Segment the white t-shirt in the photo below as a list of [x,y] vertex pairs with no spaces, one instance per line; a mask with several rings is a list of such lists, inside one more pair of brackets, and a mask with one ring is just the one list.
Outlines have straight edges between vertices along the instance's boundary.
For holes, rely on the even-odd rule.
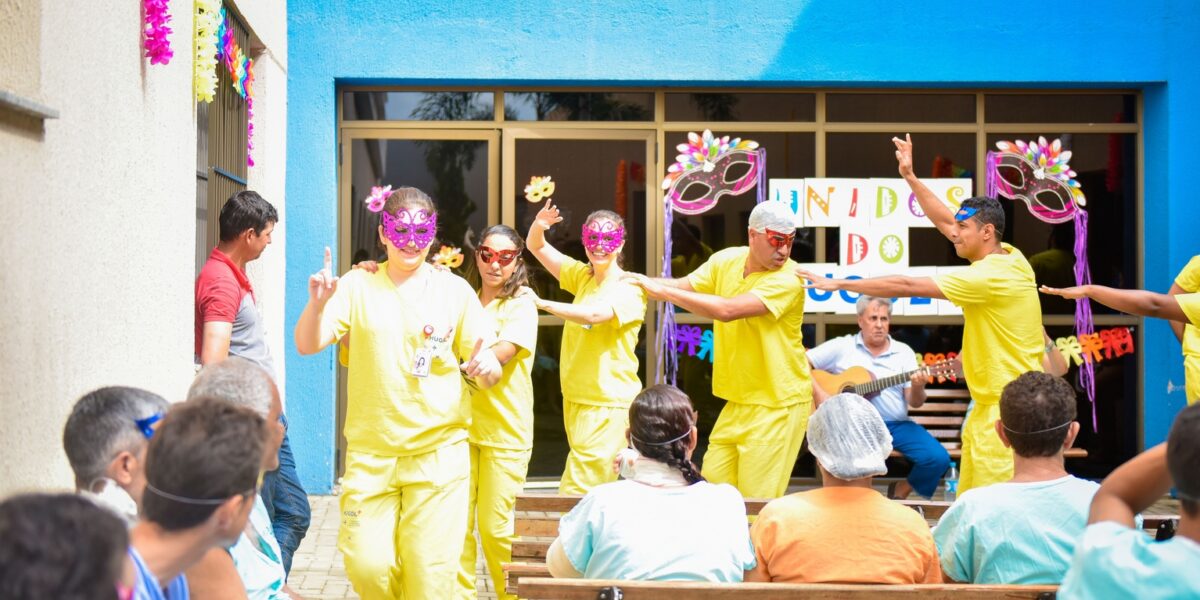
[[745,571],[754,568],[756,561],[750,539],[744,499],[731,485],[702,482],[680,487],[655,487],[632,481],[619,481],[595,487],[560,522],[559,539],[566,556],[574,568],[589,579],[664,580],[724,582],[741,582]]

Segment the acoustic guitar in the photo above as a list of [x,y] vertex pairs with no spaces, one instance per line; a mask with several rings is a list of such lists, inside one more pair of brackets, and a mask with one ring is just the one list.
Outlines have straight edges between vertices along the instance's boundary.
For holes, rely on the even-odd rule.
[[955,378],[961,373],[958,358],[923,366],[913,370],[878,379],[870,370],[860,366],[853,366],[838,374],[815,369],[811,372],[814,383],[830,395],[845,392],[853,393],[869,398],[876,396],[883,390],[908,382],[912,375],[919,373],[926,377],[942,377]]

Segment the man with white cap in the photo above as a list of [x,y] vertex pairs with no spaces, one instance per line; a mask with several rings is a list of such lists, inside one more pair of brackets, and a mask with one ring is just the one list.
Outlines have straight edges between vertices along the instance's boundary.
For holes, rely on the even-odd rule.
[[805,292],[790,275],[797,265],[789,258],[796,231],[791,210],[781,202],[768,201],[758,204],[749,216],[748,245],[720,250],[685,278],[658,279],[632,274],[627,276],[655,299],[670,302],[694,314],[714,319],[714,344],[713,394],[727,401],[713,429],[703,463],[703,476],[712,483],[732,483],[747,498],[775,498],[784,494],[806,430],[814,395],[807,358],[799,341],[804,309]]
[[872,488],[872,477],[886,473],[885,460],[891,450],[891,437],[878,411],[860,395],[844,393],[830,397],[818,407],[809,420],[809,448],[817,460],[824,487],[787,496],[767,503],[752,527],[751,538],[756,552],[757,566],[746,574],[745,581],[807,583],[831,582],[896,584],[939,583],[942,579],[936,547],[927,524],[917,512],[890,500]]

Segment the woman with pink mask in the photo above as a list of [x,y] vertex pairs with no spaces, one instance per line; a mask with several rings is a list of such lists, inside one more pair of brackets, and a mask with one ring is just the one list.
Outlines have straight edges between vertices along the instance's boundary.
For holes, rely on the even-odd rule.
[[588,260],[586,264],[567,256],[546,242],[545,232],[563,219],[549,199],[531,225],[526,241],[527,248],[558,281],[562,289],[574,295],[572,304],[536,299],[536,307],[565,319],[559,364],[564,407],[564,422],[570,449],[559,488],[561,494],[582,495],[595,486],[616,480],[612,460],[626,444],[624,435],[628,424],[628,409],[633,399],[642,389],[635,349],[648,303],[643,290],[621,279],[625,272],[619,262],[626,234],[623,219],[611,210],[592,211],[583,224],[582,238]]

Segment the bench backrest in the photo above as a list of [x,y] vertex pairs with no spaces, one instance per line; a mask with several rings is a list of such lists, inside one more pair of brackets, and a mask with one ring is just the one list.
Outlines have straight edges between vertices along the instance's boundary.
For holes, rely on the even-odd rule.
[[681,582],[642,582],[598,580],[537,578],[526,578],[519,580],[521,597],[533,600],[596,600],[608,590],[607,600],[619,599],[612,589],[619,590],[621,600],[724,600],[728,598],[743,600],[779,600],[795,598],[805,598],[827,600],[862,600],[878,598],[906,598],[927,600],[1054,599],[1057,586],[976,585],[968,584],[874,585],[852,584],[713,583]]

